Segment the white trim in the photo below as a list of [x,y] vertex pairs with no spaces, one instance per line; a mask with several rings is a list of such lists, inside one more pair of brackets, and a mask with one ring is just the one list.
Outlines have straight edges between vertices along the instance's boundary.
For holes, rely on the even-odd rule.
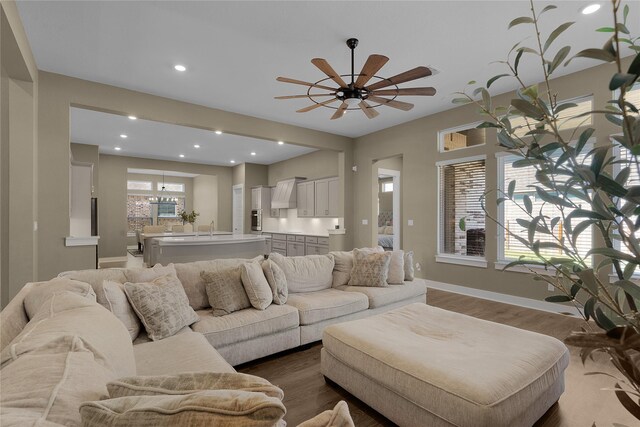
[[524,265],[519,265],[511,267],[507,270],[503,270],[508,264],[516,260],[507,260],[503,259],[494,263],[495,269],[500,271],[513,272],[526,273],[531,274],[530,269],[535,271],[537,273],[542,275],[555,276],[555,268],[551,266],[546,269],[542,266],[530,264]]
[[79,237],[69,236],[65,238],[65,247],[82,246],[94,246],[98,245],[98,241],[101,236],[91,236]]
[[570,314],[574,316],[581,317],[576,307],[572,306],[533,299],[473,288],[428,280],[426,280],[428,288],[431,288],[454,293],[471,296],[482,299],[494,301],[518,306],[538,310],[559,314]]
[[453,150],[444,150],[444,135],[458,132],[477,128],[483,121],[478,121],[473,123],[462,125],[451,128],[438,131],[437,137],[438,143],[438,153],[448,153],[456,151],[463,150],[468,148],[479,147],[486,145],[486,140],[484,144],[480,144],[461,148]]
[[443,263],[462,265],[483,268],[487,268],[487,260],[482,257],[466,256],[462,255],[444,254],[437,254],[435,258],[436,258],[436,262]]
[[[244,184],[237,184],[232,186],[232,233],[244,234],[244,198],[245,194],[244,189]],[[238,231],[237,232],[233,230],[233,222],[235,218],[234,208],[233,203],[235,199],[235,191],[239,189],[241,190],[240,205],[240,210],[242,214],[242,218],[240,222]]]
[[400,186],[400,182],[401,172],[397,170],[378,168],[378,174],[383,174],[392,176],[393,180],[392,210],[393,220],[392,226],[393,232],[393,250],[400,250],[400,238],[402,219],[400,209],[400,195],[401,191]]
[[469,156],[465,157],[446,160],[437,161],[435,164],[437,167],[455,164],[464,163],[475,161],[484,160],[486,161],[487,156],[483,154],[484,155]]

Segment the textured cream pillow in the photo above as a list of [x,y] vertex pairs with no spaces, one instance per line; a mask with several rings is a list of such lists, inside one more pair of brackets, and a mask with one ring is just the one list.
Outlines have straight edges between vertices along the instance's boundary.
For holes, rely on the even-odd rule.
[[189,301],[181,284],[175,275],[168,275],[156,278],[150,282],[136,283],[127,282],[124,286],[125,292],[137,315],[141,320],[150,339],[156,341],[173,335],[186,326],[190,325],[199,320],[198,316],[189,305]]
[[391,252],[391,258],[388,272],[387,283],[392,284],[403,284],[404,282],[405,271],[404,270],[404,250],[396,250]]
[[107,384],[109,397],[114,398],[130,396],[153,395],[189,394],[204,390],[237,390],[253,392],[260,392],[272,397],[282,400],[284,396],[283,391],[264,378],[242,373],[222,373],[205,371],[207,372],[188,372],[175,375],[145,376],[138,376],[118,379]]
[[414,255],[413,251],[407,251],[404,255],[404,281],[413,281],[415,276],[414,275]]
[[273,294],[270,286],[264,274],[260,262],[254,261],[252,262],[245,263],[240,267],[241,273],[241,279],[243,286],[252,306],[257,309],[262,310],[266,309],[273,301]]
[[131,396],[84,403],[79,407],[84,427],[113,426],[219,426],[239,426],[272,427],[280,422],[286,412],[284,405],[279,399],[261,393],[233,390],[209,390],[183,395]]
[[288,298],[288,288],[285,275],[281,268],[271,260],[267,260],[262,263],[262,268],[265,276],[270,286],[273,296],[273,303],[280,305],[285,304]]
[[270,253],[269,258],[279,266],[283,271],[285,275],[287,283],[288,291],[292,293],[299,292],[311,292],[332,288],[333,277],[334,261],[333,255],[314,255],[287,257],[281,255],[277,253]]
[[163,266],[161,264],[157,264],[152,268],[137,268],[127,269],[125,273],[128,282],[137,283],[141,283],[150,282],[157,278],[165,276],[170,276],[177,279],[177,273],[173,263]]
[[206,285],[206,289],[210,304],[213,310],[213,316],[223,316],[239,310],[251,307],[251,303],[242,284],[240,267],[232,268],[201,272],[202,278]]
[[388,287],[387,278],[391,256],[391,252],[373,253],[369,253],[366,251],[362,251],[357,248],[353,250],[354,256],[354,265],[348,285],[353,286],[378,287]]
[[333,410],[328,410],[323,412],[315,417],[300,424],[296,427],[355,427],[349,411],[347,403],[345,401],[341,401],[337,403]]
[[112,312],[125,326],[131,336],[133,342],[139,335],[142,325],[140,320],[136,314],[127,297],[124,290],[124,284],[108,280],[105,280],[101,286],[101,291],[103,294],[107,305],[106,308]]
[[66,291],[74,293],[83,297],[95,303],[96,301],[96,294],[90,284],[62,277],[63,278],[56,278],[33,287],[31,291],[24,297],[24,309],[29,319],[33,318],[45,302],[50,299],[53,294]]
[[[333,273],[333,280],[332,287],[336,288],[340,286],[347,285],[349,281],[353,267],[353,251],[334,251],[329,253],[334,256],[335,263]],[[385,252],[381,245],[374,248],[362,248],[361,251],[365,251],[369,253]]]

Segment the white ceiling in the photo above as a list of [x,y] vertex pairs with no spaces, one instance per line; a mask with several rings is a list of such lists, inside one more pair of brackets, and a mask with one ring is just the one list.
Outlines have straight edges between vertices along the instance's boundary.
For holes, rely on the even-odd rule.
[[[235,164],[246,162],[266,165],[299,156],[317,150],[289,144],[279,145],[274,141],[269,141],[253,138],[227,134],[217,135],[212,131],[140,119],[131,120],[125,116],[72,107],[70,113],[70,134],[71,142],[82,144],[98,145],[100,153],[165,160],[215,165],[232,166],[230,160],[235,160]],[[120,138],[121,134],[127,135],[126,139]],[[120,146],[121,150],[116,152],[115,148]],[[182,159],[179,154],[185,154]],[[252,157],[251,152],[257,153]],[[195,149],[196,144],[201,146]]]
[[[165,1],[19,1],[18,6],[39,68],[45,70],[249,115],[353,137],[359,136],[450,108],[452,95],[472,79],[482,82],[504,70],[492,61],[502,60],[515,42],[532,35],[531,25],[521,25],[507,31],[507,23],[515,17],[528,14],[529,1],[449,1],[211,1],[207,2]],[[315,57],[325,58],[340,74],[349,72],[349,51],[344,42],[349,37],[359,37],[360,44],[356,51],[356,73],[370,53],[387,55],[391,59],[378,75],[391,76],[419,65],[430,65],[440,70],[440,74],[401,86],[435,86],[439,93],[433,97],[403,97],[417,106],[409,113],[381,106],[378,118],[369,120],[359,111],[350,112],[338,120],[328,120],[333,111],[323,107],[307,113],[294,112],[311,103],[304,100],[274,100],[273,96],[305,93],[305,87],[276,82],[277,75],[308,81],[316,81],[326,77],[308,61]],[[543,34],[547,34],[561,23],[569,20],[578,22],[559,37],[556,49],[570,44],[573,54],[584,48],[602,46],[608,34],[594,32],[596,28],[610,24],[609,2],[602,0],[603,8],[593,15],[581,15],[578,10],[588,1],[555,1],[559,9],[545,14],[541,27]],[[522,62],[520,75],[526,83],[540,81],[539,63],[531,55],[529,60]],[[557,73],[564,74],[596,65],[595,60],[579,59]],[[503,78],[492,87],[497,94],[514,89],[515,82]],[[633,7],[628,22],[640,22],[640,7]],[[178,73],[172,67],[178,63],[188,66],[186,72]],[[550,2],[535,3],[538,10]]]

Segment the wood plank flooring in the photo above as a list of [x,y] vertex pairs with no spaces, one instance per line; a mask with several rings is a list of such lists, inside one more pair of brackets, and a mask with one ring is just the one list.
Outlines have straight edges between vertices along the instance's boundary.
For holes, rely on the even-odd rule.
[[[321,342],[312,345],[245,364],[237,367],[238,371],[263,377],[282,388],[285,394],[284,403],[288,410],[285,419],[290,426],[295,426],[325,410],[330,409],[340,400],[346,400],[357,427],[394,425],[391,422],[338,386],[327,384],[320,372],[320,356]],[[595,362],[588,362],[585,368],[580,361],[578,348],[571,348],[571,362],[565,373],[566,389],[558,404],[554,406],[536,423],[536,427],[566,427],[580,426],[591,427],[594,421],[599,426],[610,426],[617,423],[631,427],[640,426],[639,422],[625,411],[612,392],[600,389],[613,386],[613,379],[600,375],[585,376],[585,372],[602,371],[618,375],[606,359],[600,358]],[[480,318],[552,336],[562,340],[572,331],[580,328],[583,320],[571,317],[430,289],[428,295],[428,304]],[[420,420],[416,420],[416,426],[421,426]]]

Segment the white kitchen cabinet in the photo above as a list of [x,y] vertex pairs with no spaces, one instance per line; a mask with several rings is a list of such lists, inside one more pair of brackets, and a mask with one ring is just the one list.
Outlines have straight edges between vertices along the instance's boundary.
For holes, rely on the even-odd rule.
[[310,181],[308,182],[304,182],[297,184],[297,209],[298,217],[315,217],[315,181]]
[[301,242],[292,241],[288,241],[287,244],[287,256],[304,256],[305,254],[305,243]]
[[261,210],[270,209],[271,191],[270,187],[255,187],[251,189],[251,210]]
[[[287,210],[285,209],[281,209],[271,208],[269,203],[269,216],[273,218],[286,218],[287,216]],[[273,200],[276,187],[271,187],[270,190],[271,200]]]
[[315,217],[339,217],[339,177],[333,177],[315,181]]

